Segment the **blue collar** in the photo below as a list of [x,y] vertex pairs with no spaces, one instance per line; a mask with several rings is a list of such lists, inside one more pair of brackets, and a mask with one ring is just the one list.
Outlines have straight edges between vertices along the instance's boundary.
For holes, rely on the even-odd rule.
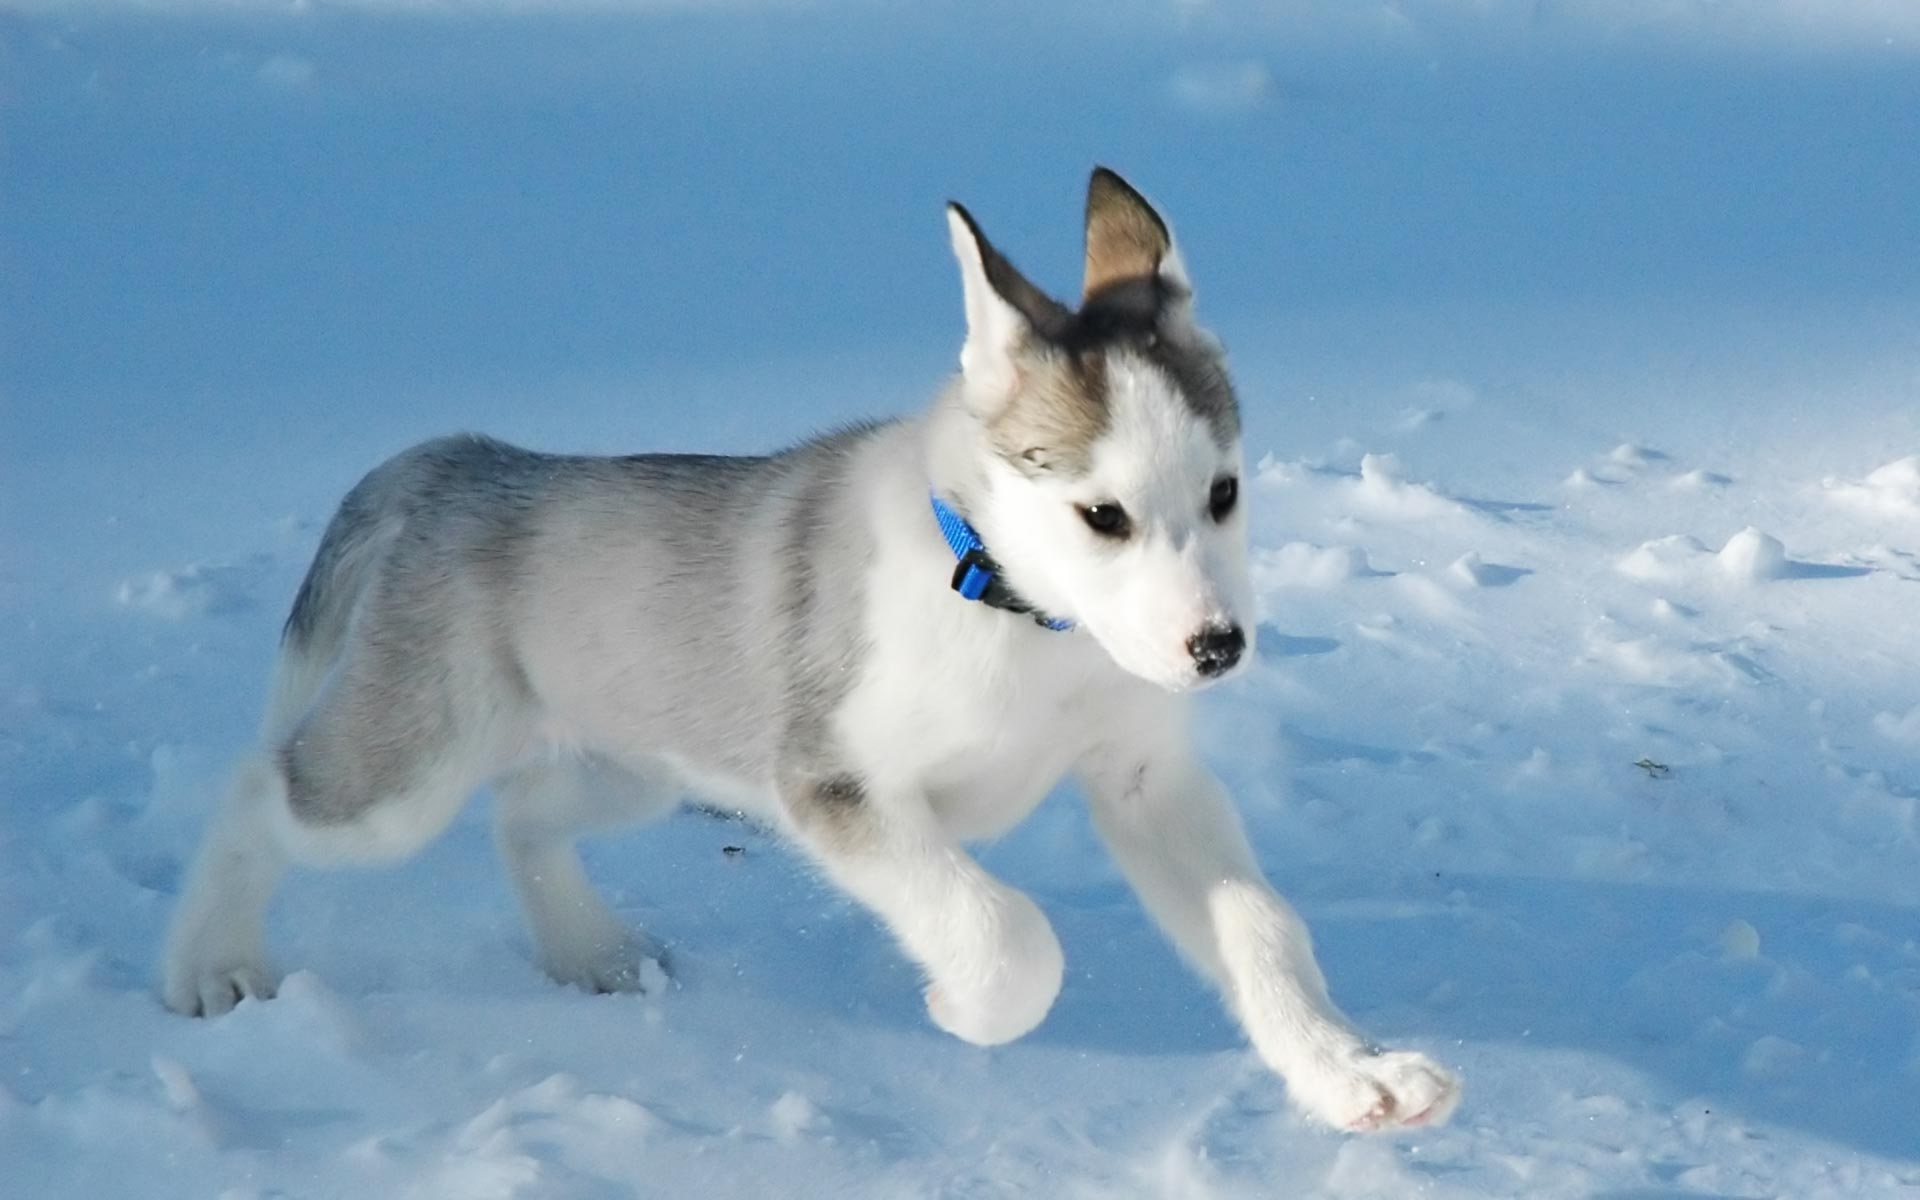
[[1004,580],[1000,566],[987,552],[979,534],[957,510],[933,493],[930,497],[934,514],[944,537],[958,561],[952,580],[952,588],[966,599],[1010,612],[1031,616],[1035,622],[1050,630],[1065,631],[1075,627],[1070,619],[1049,617],[1019,596]]

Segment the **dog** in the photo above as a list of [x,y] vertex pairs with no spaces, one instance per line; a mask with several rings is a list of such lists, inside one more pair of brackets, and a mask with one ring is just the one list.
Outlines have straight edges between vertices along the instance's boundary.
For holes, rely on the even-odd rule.
[[1100,167],[1088,187],[1083,299],[1071,309],[1024,278],[958,203],[946,210],[967,316],[959,373],[918,418],[850,427],[767,457],[547,455],[468,435],[427,442],[381,464],[348,493],[329,525],[287,620],[259,751],[243,762],[190,875],[167,941],[162,998],[178,1013],[213,1016],[276,988],[263,931],[268,902],[285,868],[399,861],[431,842],[482,784],[495,795],[497,845],[530,923],[541,965],[555,980],[597,991],[649,990],[664,980],[661,944],[619,921],[588,884],[573,842],[591,829],[665,816],[689,793],[738,808],[782,830],[839,886],[874,912],[924,974],[926,1011],[940,1029],[983,1047],[1019,1038],[1043,1021],[1063,982],[1062,947],[1037,904],[984,870],[962,845],[1009,830],[1071,774],[1118,866],[1185,957],[1217,987],[1302,1111],[1338,1129],[1379,1130],[1446,1120],[1459,1096],[1455,1077],[1422,1054],[1380,1050],[1332,1005],[1302,920],[1263,878],[1228,796],[1189,746],[1189,695],[1243,666],[1254,645],[1238,402],[1218,342],[1196,324],[1189,276],[1164,218],[1119,175]]

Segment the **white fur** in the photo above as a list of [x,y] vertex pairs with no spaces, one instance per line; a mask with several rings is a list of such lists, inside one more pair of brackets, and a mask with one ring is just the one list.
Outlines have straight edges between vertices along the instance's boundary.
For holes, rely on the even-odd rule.
[[975,394],[997,404],[1011,395],[1016,381],[1011,355],[1026,327],[1023,317],[989,285],[983,263],[982,250],[960,213],[950,205],[946,214],[952,246],[961,271],[967,334],[960,356],[963,377]]
[[[1162,687],[1181,691],[1201,683],[1186,641],[1209,624],[1244,628],[1250,655],[1254,640],[1253,593],[1247,570],[1244,505],[1220,524],[1207,517],[1204,501],[1215,478],[1242,473],[1239,452],[1222,453],[1205,424],[1179,400],[1165,375],[1141,360],[1116,355],[1110,373],[1110,428],[1094,447],[1092,471],[1082,478],[1024,484],[1012,467],[995,463],[989,502],[978,518],[987,541],[1004,560],[1035,564],[1021,575],[1022,585],[1043,609],[1072,614],[1125,670]],[[1135,532],[1125,543],[1108,548],[1089,535],[1076,509],[1097,502],[1119,502],[1131,516]]]
[[243,998],[271,998],[279,976],[268,957],[265,938],[265,911],[287,863],[274,830],[276,813],[285,810],[284,788],[278,774],[263,757],[241,764],[198,856],[172,920],[165,950],[162,997],[174,1011],[216,1013],[227,1011]]

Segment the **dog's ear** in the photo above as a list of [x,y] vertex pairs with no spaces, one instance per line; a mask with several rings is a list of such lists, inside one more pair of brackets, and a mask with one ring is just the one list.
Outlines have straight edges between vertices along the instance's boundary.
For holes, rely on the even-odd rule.
[[961,356],[962,373],[983,395],[1010,396],[1016,379],[1014,356],[1024,343],[1035,337],[1044,338],[1064,327],[1070,316],[1065,307],[1029,282],[986,239],[969,213],[959,204],[949,202],[947,214],[954,253],[960,265],[968,332]]
[[1086,254],[1083,304],[1105,290],[1109,294],[1132,285],[1149,284],[1159,299],[1163,318],[1191,325],[1192,285],[1167,223],[1150,203],[1118,174],[1103,166],[1094,168],[1089,184],[1086,211]]

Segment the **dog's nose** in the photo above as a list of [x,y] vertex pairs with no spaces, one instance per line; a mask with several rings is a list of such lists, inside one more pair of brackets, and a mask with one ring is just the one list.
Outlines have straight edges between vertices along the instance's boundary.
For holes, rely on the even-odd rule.
[[1210,626],[1188,640],[1187,647],[1201,675],[1205,677],[1217,676],[1231,669],[1239,660],[1245,648],[1245,638],[1242,628],[1235,626]]

